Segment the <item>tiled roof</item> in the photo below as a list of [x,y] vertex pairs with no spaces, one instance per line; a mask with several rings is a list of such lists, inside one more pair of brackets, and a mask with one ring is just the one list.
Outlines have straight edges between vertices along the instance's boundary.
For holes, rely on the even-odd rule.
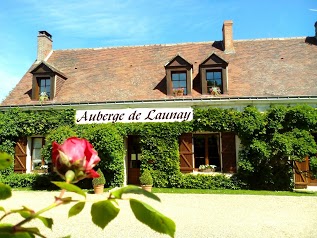
[[[64,74],[67,78],[52,103],[75,103],[144,100],[159,100],[173,98],[175,96],[168,96],[166,92],[165,65],[177,55],[181,55],[185,60],[193,64],[193,88],[192,95],[184,96],[184,98],[204,98],[213,96],[201,94],[199,78],[199,65],[209,56],[214,53],[228,63],[228,94],[220,97],[273,96],[317,96],[317,41],[314,37],[300,38],[270,39],[250,40],[238,40],[234,41],[235,54],[225,54],[222,48],[222,42],[217,41],[211,42],[137,46],[62,50],[54,50],[47,61],[48,65]],[[1,106],[33,104],[40,103],[31,100],[32,78],[31,70],[36,66],[32,65],[30,69],[23,77],[7,98],[2,102]]]

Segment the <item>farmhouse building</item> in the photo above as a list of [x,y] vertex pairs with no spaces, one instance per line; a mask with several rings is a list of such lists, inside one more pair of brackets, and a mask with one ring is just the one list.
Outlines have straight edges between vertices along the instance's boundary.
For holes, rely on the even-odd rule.
[[[191,121],[195,116],[194,108],[216,108],[242,110],[250,104],[263,112],[273,105],[289,105],[306,104],[316,108],[317,102],[317,36],[245,40],[234,40],[233,22],[228,20],[223,23],[223,38],[218,41],[157,45],[152,45],[75,49],[54,49],[52,35],[46,31],[39,31],[37,38],[37,58],[16,86],[1,104],[0,110],[5,111],[17,107],[23,110],[61,110],[69,107],[76,111],[75,119],[77,124],[108,123],[132,123],[139,122],[146,123],[159,122],[163,123]],[[197,173],[201,165],[216,165],[216,172],[235,173],[238,169],[240,140],[234,132],[226,131],[191,131],[179,135],[179,155],[180,171],[184,173]],[[41,149],[45,141],[45,135],[33,135],[19,138],[16,146],[15,167],[16,172],[31,172],[37,164],[45,163],[41,159]],[[129,135],[124,139],[125,155],[122,159],[125,166],[125,183],[138,183],[142,153],[139,143],[142,138],[136,135]]]

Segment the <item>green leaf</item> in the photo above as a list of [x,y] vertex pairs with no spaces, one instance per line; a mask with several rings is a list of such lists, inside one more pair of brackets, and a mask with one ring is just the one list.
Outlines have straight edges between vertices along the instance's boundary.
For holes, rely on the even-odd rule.
[[107,224],[115,218],[118,214],[120,210],[115,204],[114,206],[114,201],[112,200],[103,200],[105,201],[100,201],[92,204],[91,211],[92,220],[94,224],[104,229]]
[[147,204],[135,199],[130,199],[130,206],[136,218],[141,222],[145,224],[155,231],[169,235],[173,238],[175,233],[176,227],[174,221],[162,214]]
[[72,184],[67,183],[65,182],[61,182],[53,181],[52,183],[56,185],[62,189],[64,189],[68,191],[76,193],[85,197],[86,197],[86,196],[85,192],[78,187]]
[[11,187],[5,184],[1,183],[0,184],[0,200],[3,200],[8,198],[12,196]]
[[31,216],[34,211],[24,206],[22,207],[24,208],[20,209],[11,210],[11,213],[19,213],[23,218],[27,218]]
[[27,218],[31,216],[31,213],[27,211],[23,211],[21,210],[22,211],[17,211],[23,218]]
[[0,211],[6,212],[4,208],[0,206]]
[[160,198],[154,194],[143,189],[137,186],[131,185],[129,185],[109,192],[116,198],[119,199],[121,199],[123,194],[131,193],[136,194],[142,194],[146,196],[147,197],[151,198],[155,200],[160,201]]
[[[0,224],[0,237],[13,238],[32,238],[36,237],[31,233],[27,232],[17,232],[13,233],[13,225],[9,224]],[[29,229],[27,228],[23,228],[27,230]]]
[[0,170],[3,170],[10,166],[13,162],[13,157],[9,154],[5,152],[1,152],[0,150]]
[[43,224],[48,228],[52,229],[53,221],[53,219],[52,218],[48,218],[40,216],[37,216],[36,218],[42,221]]
[[74,216],[80,213],[83,209],[85,205],[85,202],[79,202],[77,203],[69,210],[68,217]]

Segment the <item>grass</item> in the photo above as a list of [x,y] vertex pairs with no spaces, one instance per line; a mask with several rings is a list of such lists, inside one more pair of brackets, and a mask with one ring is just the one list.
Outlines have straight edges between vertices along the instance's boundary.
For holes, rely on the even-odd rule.
[[191,189],[169,188],[154,188],[153,186],[152,191],[154,193],[167,193],[188,194],[225,194],[246,195],[261,195],[282,196],[317,196],[317,192],[313,191],[302,190],[286,191],[277,191],[255,190],[231,190],[225,189],[221,190],[201,189]]
[[[313,191],[301,189],[296,189],[293,191],[278,191],[256,190],[237,190],[221,189],[217,190],[205,189],[192,189],[170,188],[157,188],[153,187],[152,190],[153,193],[157,193],[186,194],[224,194],[231,195],[229,194],[238,195],[259,195],[282,196],[317,196],[317,191]],[[14,188],[11,190],[16,191],[42,191],[40,190],[33,190],[29,188]],[[90,193],[94,193],[92,189],[83,189],[85,192]],[[105,187],[104,192],[108,192],[108,191],[113,188],[106,188]],[[59,191],[57,190],[52,190],[55,191]]]

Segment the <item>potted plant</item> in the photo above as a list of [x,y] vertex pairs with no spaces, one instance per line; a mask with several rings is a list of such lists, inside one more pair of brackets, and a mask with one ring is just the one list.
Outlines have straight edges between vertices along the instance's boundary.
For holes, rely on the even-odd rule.
[[146,190],[147,191],[151,192],[153,184],[153,179],[149,170],[145,169],[139,178],[142,189]]
[[174,91],[173,92],[175,96],[183,96],[184,94],[184,88],[176,88],[172,90]]
[[219,87],[214,86],[210,88],[209,87],[210,94],[215,96],[219,96],[221,93],[221,91]]
[[97,172],[100,176],[97,178],[93,178],[92,180],[92,184],[94,189],[94,193],[97,194],[102,194],[104,189],[104,185],[106,181],[103,173],[99,167],[97,171]]
[[208,165],[200,165],[199,167],[199,171],[204,172],[215,172],[217,167],[216,165],[210,165],[206,164]]
[[48,94],[45,92],[41,92],[39,96],[39,101],[41,102],[49,100]]

